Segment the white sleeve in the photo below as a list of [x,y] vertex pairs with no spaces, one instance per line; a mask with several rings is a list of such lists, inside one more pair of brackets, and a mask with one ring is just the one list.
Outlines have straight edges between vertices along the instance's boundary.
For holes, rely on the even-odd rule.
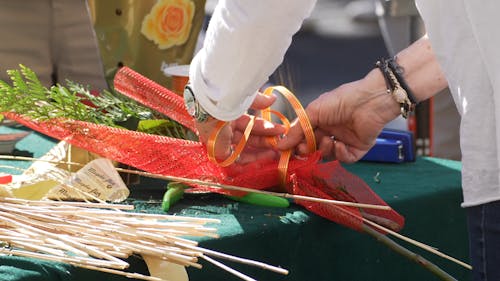
[[245,113],[255,98],[257,91],[266,81],[283,60],[284,55],[291,43],[292,37],[299,29],[303,21],[311,12],[316,0],[220,0],[216,7],[209,24],[203,47],[192,60],[190,67],[190,81],[196,98],[204,109],[211,115],[220,120],[228,121],[236,119]]

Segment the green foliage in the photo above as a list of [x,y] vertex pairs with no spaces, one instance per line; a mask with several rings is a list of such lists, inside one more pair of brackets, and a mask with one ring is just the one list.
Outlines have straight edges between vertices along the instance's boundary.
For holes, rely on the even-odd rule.
[[66,81],[66,86],[58,84],[51,87],[47,88],[42,84],[35,73],[26,66],[20,65],[20,70],[8,70],[7,72],[11,80],[12,85],[0,80],[0,112],[14,112],[31,118],[37,120],[46,120],[54,118],[66,118],[84,121],[111,126],[117,126],[117,123],[124,122],[130,118],[143,119],[147,119],[152,117],[152,112],[147,108],[141,106],[134,101],[122,95],[116,95],[106,90],[103,91],[97,96],[92,95],[89,89],[77,83],[70,81]]
[[139,122],[137,130],[141,132],[144,132],[149,134],[164,135],[170,136],[181,139],[188,139],[188,137],[185,130],[176,123],[170,120],[162,119],[157,119],[153,120],[143,120]]
[[[20,64],[20,69],[7,71],[13,85],[11,85],[4,81],[0,80],[0,112],[14,112],[35,120],[44,121],[56,118],[64,118],[83,121],[115,127],[125,127],[129,129],[142,131],[148,133],[184,139],[192,138],[184,127],[178,123],[160,114],[140,105],[133,100],[123,95],[104,90],[97,97],[91,93],[88,88],[67,79],[65,86],[58,84],[47,89],[40,81],[34,71]],[[137,128],[137,122],[141,120],[141,127]]]

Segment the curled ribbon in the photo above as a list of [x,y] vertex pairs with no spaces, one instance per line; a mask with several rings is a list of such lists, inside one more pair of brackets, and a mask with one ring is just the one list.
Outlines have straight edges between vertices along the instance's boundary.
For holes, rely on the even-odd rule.
[[[316,142],[312,126],[306,113],[302,105],[293,93],[284,86],[273,86],[265,89],[264,95],[270,96],[275,91],[284,96],[290,103],[297,115],[298,120],[304,132],[305,138],[310,152],[316,152]],[[207,142],[207,146],[208,158],[213,162],[223,167],[229,166],[234,163],[242,152],[248,140],[255,121],[255,117],[251,116],[250,120],[245,129],[243,136],[229,157],[224,160],[219,162],[215,156],[215,148],[218,136],[221,131],[227,123],[223,121],[218,122],[214,131],[210,136]],[[282,152],[281,153],[278,165],[278,169],[280,176],[281,184],[285,186],[287,179],[288,164],[292,153],[291,149]],[[286,128],[285,135],[290,127],[290,122],[283,114],[268,107],[262,110],[261,111],[261,117],[270,122],[272,114],[277,115]],[[268,138],[268,142],[275,146],[277,145],[277,140],[273,137]]]

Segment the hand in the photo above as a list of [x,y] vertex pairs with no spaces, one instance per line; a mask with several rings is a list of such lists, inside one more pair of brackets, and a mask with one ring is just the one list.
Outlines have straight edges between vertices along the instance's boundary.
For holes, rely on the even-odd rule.
[[[270,145],[266,139],[268,137],[275,137],[285,133],[285,128],[281,125],[272,123],[261,118],[256,118],[255,122],[246,146],[238,160],[239,165],[262,159],[274,159],[279,156],[279,152]],[[217,139],[215,147],[215,157],[219,160],[223,160],[230,156],[232,152],[231,147],[239,142],[251,117],[250,115],[245,114],[239,118],[226,124],[220,132]],[[200,141],[206,144],[208,139],[214,130],[219,120],[210,117],[207,121],[200,123],[195,123],[199,133]],[[258,93],[251,107],[253,109],[258,110],[266,108],[272,105],[277,98],[274,96],[268,96]]]
[[[386,92],[385,83],[382,76],[378,70],[374,70],[361,80],[345,84],[329,92],[323,94],[307,106],[306,111],[314,131],[318,148],[323,157],[350,163],[357,161],[374,145],[376,138],[384,126],[390,121],[398,116],[400,112],[399,106],[390,94]],[[278,143],[278,148],[283,150],[296,147],[296,153],[301,154],[310,153],[305,144],[302,129],[296,119],[293,124],[287,136]]]

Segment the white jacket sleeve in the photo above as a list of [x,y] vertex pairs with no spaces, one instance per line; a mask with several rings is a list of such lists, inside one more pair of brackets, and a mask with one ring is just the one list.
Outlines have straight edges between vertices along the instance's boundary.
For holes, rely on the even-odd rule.
[[292,37],[299,29],[303,21],[311,12],[316,0],[220,0],[211,18],[203,46],[193,59],[190,66],[190,80],[195,96],[203,108],[211,115],[219,120],[230,121],[235,119],[244,114],[253,101],[258,90],[266,81],[283,60],[284,55],[291,43]]

